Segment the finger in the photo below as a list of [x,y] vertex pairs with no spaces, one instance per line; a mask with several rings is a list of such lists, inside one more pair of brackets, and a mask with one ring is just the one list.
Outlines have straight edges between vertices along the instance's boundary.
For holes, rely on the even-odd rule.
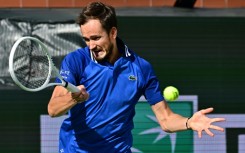
[[76,99],[80,97],[81,93],[82,92],[73,92],[75,93],[71,93],[73,99]]
[[209,113],[213,111],[213,108],[209,108],[201,110],[202,113],[205,114]]
[[226,121],[225,120],[225,118],[212,118],[211,121],[211,123],[216,122]]
[[209,136],[213,137],[214,135],[209,129],[205,129],[205,131]]
[[86,88],[82,85],[79,86],[79,87],[81,91],[81,95],[82,101],[84,101],[88,100],[89,96],[89,94],[86,90]]
[[85,92],[84,94],[82,91],[81,96],[83,98],[83,102],[84,101],[88,100],[89,96],[89,93]]
[[202,131],[198,131],[198,137],[201,138],[202,136]]
[[210,125],[210,128],[215,130],[222,131],[223,133],[224,129],[218,126],[212,125]]
[[81,99],[80,96],[81,98],[81,92],[76,92],[78,93],[71,93],[71,96],[74,102],[76,103],[80,103]]
[[87,101],[89,99],[90,95],[87,91],[85,93],[81,93],[83,97],[83,101]]
[[89,98],[90,96],[90,95],[88,92],[87,95],[85,99],[86,102]]
[[85,88],[86,87],[82,88],[81,89],[82,94],[86,94],[87,93]]

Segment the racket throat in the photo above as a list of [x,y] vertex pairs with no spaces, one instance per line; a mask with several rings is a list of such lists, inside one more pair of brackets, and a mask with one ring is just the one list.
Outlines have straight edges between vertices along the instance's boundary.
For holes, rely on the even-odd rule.
[[68,86],[68,82],[63,79],[64,83],[65,83],[64,86],[66,89]]

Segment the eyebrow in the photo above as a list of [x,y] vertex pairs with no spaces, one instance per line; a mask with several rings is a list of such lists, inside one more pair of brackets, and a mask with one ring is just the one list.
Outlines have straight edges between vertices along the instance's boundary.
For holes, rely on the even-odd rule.
[[81,37],[85,40],[89,40],[92,39],[92,40],[97,38],[101,38],[103,36],[97,35],[93,35],[91,36],[89,37],[91,38],[85,37]]
[[85,37],[81,37],[85,40],[88,40],[90,38]]

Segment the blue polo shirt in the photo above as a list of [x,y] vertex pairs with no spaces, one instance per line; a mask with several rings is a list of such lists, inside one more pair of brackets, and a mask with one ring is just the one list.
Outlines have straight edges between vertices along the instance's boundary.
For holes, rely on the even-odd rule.
[[59,148],[60,152],[68,153],[117,153],[121,152],[124,153],[131,152],[130,149],[133,141],[131,131],[134,127],[133,122],[133,118],[135,114],[135,106],[141,96],[144,95],[150,105],[152,105],[163,100],[163,99],[157,78],[151,66],[147,61],[140,57],[130,50],[127,47],[118,37],[117,40],[117,44],[123,56],[121,57],[112,65],[106,62],[99,63],[93,59],[88,48],[81,48],[68,54],[63,60],[60,73],[65,80],[75,85],[84,85],[90,97],[87,101],[78,104],[69,110],[68,118],[64,120],[61,127]]

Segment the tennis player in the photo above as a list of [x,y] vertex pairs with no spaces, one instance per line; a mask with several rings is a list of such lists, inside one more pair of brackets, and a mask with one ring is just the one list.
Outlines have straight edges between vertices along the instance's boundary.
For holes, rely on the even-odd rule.
[[118,36],[117,21],[114,8],[99,2],[91,2],[80,12],[77,22],[80,27],[83,38],[88,47],[78,49],[68,54],[63,60],[60,73],[65,80],[77,86],[81,91],[77,93],[68,92],[64,87],[56,86],[54,90],[48,106],[48,111],[50,116],[55,117],[63,115],[68,112],[68,118],[63,121],[60,131],[59,146],[59,151],[63,153],[130,153],[133,140],[131,131],[134,127],[133,122],[133,118],[135,114],[135,106],[142,95],[144,95],[157,118],[162,129],[167,132],[176,132],[190,129],[196,131],[201,138],[203,130],[210,136],[214,136],[210,129],[221,131],[225,130],[218,126],[213,125],[214,122],[224,121],[224,118],[208,118],[206,114],[212,112],[213,108],[204,109],[195,113],[192,117],[188,118],[178,115],[171,110],[165,101],[162,95],[158,80],[150,63],[136,54],[130,49],[125,44]]

